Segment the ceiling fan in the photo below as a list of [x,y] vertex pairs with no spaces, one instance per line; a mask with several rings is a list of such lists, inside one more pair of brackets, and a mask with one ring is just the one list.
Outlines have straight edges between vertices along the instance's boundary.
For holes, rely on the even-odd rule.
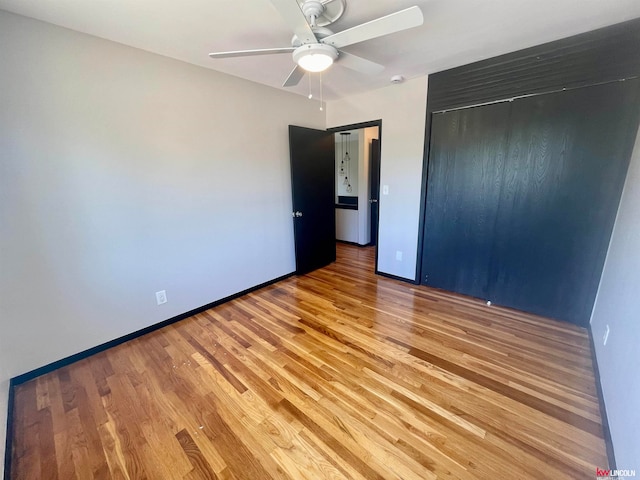
[[296,66],[284,82],[283,88],[297,85],[306,72],[320,72],[326,70],[336,61],[343,66],[362,73],[371,75],[381,72],[385,67],[381,65],[339,49],[347,46],[422,25],[424,20],[422,12],[417,5],[379,18],[336,33],[325,27],[336,21],[344,12],[346,5],[344,0],[269,0],[294,32],[290,47],[257,49],[209,53],[212,59],[287,53],[291,53]]

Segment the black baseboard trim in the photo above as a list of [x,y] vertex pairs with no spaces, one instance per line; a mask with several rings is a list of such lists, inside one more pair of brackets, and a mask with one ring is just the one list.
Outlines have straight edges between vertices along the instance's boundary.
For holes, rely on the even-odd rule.
[[590,324],[587,328],[589,336],[593,370],[595,378],[599,407],[603,429],[603,434],[605,442],[609,466],[608,464],[608,469],[617,469],[616,465],[613,444],[605,404],[597,360],[593,333]]
[[375,272],[374,273],[381,276],[395,280],[407,283],[414,285],[419,285],[419,282],[415,281],[416,280],[409,279],[380,271],[376,268]]
[[245,295],[293,276],[294,272],[290,273],[242,291],[168,319],[110,341],[75,354],[15,377],[12,379],[13,385],[19,385],[33,379],[98,353],[169,325]]
[[10,480],[12,451],[13,423],[14,388],[18,385],[101,352],[154,331],[235,299],[293,276],[296,272],[292,272],[205,305],[123,336],[38,368],[15,377],[10,380],[7,416],[7,432],[5,444],[4,479]]
[[4,468],[4,480],[10,480],[11,476],[12,441],[13,435],[13,425],[14,395],[14,383],[12,378],[9,384],[6,428]]

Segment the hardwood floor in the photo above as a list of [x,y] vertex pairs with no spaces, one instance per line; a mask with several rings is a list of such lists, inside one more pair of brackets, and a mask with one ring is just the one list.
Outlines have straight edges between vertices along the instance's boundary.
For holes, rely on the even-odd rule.
[[304,276],[291,278],[18,386],[15,393],[12,479],[273,479],[413,479],[594,478],[595,468],[607,466],[587,333],[578,327],[486,305],[481,302],[373,275],[373,250],[339,244],[337,263]]

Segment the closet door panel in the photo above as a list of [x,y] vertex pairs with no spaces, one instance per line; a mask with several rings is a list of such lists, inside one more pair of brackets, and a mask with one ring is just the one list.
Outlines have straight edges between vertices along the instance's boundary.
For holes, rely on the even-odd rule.
[[431,286],[486,299],[488,292],[489,270],[494,239],[494,231],[500,196],[500,187],[505,160],[510,105],[506,102],[492,105],[434,114],[432,118],[431,146],[428,172],[422,283]]
[[583,325],[588,323],[614,222],[638,122],[638,79],[515,100],[512,104],[507,161],[505,165],[496,223],[489,298],[495,303]]

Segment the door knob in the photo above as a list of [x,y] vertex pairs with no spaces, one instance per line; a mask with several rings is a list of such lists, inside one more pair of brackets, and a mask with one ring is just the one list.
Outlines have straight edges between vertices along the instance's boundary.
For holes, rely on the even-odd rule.
[[370,199],[370,201],[369,199],[370,203],[376,203],[379,201],[376,199]]
[[295,217],[301,217],[303,216],[302,212],[298,211],[294,211],[293,213],[292,211],[292,216]]

